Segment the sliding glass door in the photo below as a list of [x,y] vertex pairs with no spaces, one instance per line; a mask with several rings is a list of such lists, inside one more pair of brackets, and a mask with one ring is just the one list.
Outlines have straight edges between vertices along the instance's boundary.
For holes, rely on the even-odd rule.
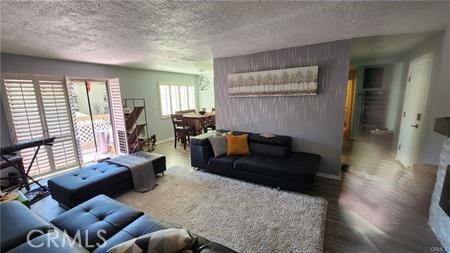
[[73,106],[75,109],[75,120],[78,127],[78,132],[77,137],[81,150],[81,154],[83,163],[94,161],[107,157],[111,157],[116,153],[115,148],[112,123],[111,124],[110,104],[107,89],[107,85],[105,81],[86,81],[79,80],[73,81],[74,85],[74,93]]
[[[2,100],[13,144],[44,137],[55,137],[55,145],[42,147],[31,170],[29,175],[42,176],[58,171],[79,166],[84,163],[97,160],[107,156],[128,153],[128,147],[119,81],[118,79],[90,80],[79,79],[75,80],[62,76],[52,76],[16,74],[1,74],[0,79]],[[19,151],[25,164],[29,164],[34,154],[34,148]]]

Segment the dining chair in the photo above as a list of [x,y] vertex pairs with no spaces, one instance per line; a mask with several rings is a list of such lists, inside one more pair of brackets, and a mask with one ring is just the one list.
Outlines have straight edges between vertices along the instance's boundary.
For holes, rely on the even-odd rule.
[[174,131],[174,138],[175,136],[174,143],[174,148],[178,147],[177,146],[177,142],[180,141],[183,143],[185,151],[186,149],[187,142],[191,143],[190,142],[191,128],[188,126],[186,121],[183,117],[182,114],[171,114],[171,118]]
[[210,119],[210,122],[208,124],[207,129],[211,129],[212,131],[216,130],[215,117],[216,116],[212,116]]

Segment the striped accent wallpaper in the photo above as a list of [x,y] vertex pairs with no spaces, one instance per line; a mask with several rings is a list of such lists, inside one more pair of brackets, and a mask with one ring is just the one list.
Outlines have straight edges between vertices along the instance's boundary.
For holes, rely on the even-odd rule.
[[[216,109],[216,124],[219,129],[229,129],[261,133],[265,132],[291,136],[293,140],[293,150],[320,154],[322,158],[319,172],[330,174],[335,176],[340,175],[340,159],[342,146],[345,96],[350,60],[350,39],[333,42],[271,51],[242,56],[214,59],[214,78]],[[236,73],[261,71],[300,67],[319,65],[318,82],[318,96],[256,97],[230,97],[228,93],[228,75]]]

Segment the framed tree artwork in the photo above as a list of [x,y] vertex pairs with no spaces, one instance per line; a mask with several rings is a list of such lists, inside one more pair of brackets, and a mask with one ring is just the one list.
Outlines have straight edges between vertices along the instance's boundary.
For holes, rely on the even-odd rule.
[[292,68],[276,70],[253,72],[230,74],[228,76],[228,92],[230,97],[250,97],[273,96],[306,96],[317,95],[318,91],[318,66],[308,66],[306,67]]

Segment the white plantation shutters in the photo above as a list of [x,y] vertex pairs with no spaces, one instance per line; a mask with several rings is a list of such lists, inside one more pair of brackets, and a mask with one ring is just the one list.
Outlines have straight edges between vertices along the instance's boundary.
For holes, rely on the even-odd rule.
[[[31,76],[2,76],[2,90],[4,107],[8,120],[12,143],[28,141],[32,139],[44,137],[44,130],[39,103],[37,99],[37,92],[34,83],[34,78]],[[43,174],[51,171],[48,155],[48,149],[42,146],[37,156],[33,166],[30,172],[31,175]],[[31,161],[37,147],[33,148],[30,148],[20,151],[25,166],[27,166]]]
[[187,92],[188,100],[188,109],[195,109],[196,105],[195,107],[195,90],[193,86],[188,86],[188,94]]
[[159,88],[160,97],[161,109],[161,115],[166,116],[171,114],[172,113],[171,109],[170,96],[170,87],[167,85],[160,85]]
[[[42,146],[30,172],[31,175],[44,175],[59,170],[73,167],[78,165],[78,161],[69,110],[66,91],[63,77],[20,75],[4,74],[1,81],[3,100],[13,143],[21,142],[43,137],[56,137],[54,146]],[[31,148],[20,151],[22,157],[26,166],[30,163],[36,148]]]
[[171,96],[170,95],[172,109],[172,113],[175,113],[176,111],[180,111],[181,109],[179,89],[179,86],[170,86],[170,90]]
[[51,148],[52,161],[56,170],[64,169],[76,166],[79,164],[77,151],[75,144],[74,134],[72,126],[72,120],[69,108],[68,97],[64,78],[60,77],[56,77],[36,76],[42,101],[45,125],[46,125],[46,135],[52,137],[56,137],[54,145]]
[[181,85],[159,85],[159,91],[161,110],[161,116],[168,116],[175,113],[175,112],[180,111],[195,109],[195,89],[193,86]]
[[110,107],[112,110],[111,117],[112,115],[112,122],[114,130],[115,140],[117,153],[128,154],[127,132],[126,132],[123,108],[120,90],[120,86],[119,79],[115,78],[116,79],[108,79],[107,84],[110,100]]

